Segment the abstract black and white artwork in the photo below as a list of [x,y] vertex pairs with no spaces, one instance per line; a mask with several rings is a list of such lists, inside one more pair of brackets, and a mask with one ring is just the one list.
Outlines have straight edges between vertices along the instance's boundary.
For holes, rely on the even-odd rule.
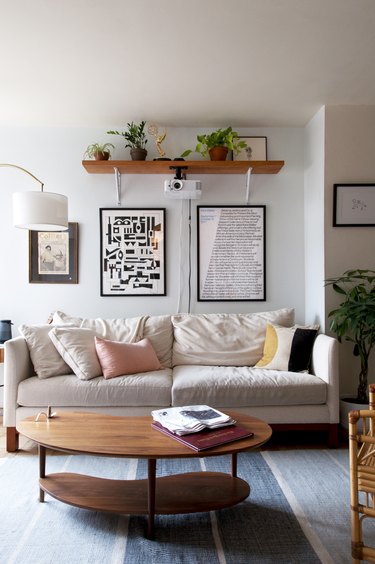
[[142,209],[130,208],[100,208],[101,245],[101,296],[154,296],[166,295],[165,256],[165,208]]

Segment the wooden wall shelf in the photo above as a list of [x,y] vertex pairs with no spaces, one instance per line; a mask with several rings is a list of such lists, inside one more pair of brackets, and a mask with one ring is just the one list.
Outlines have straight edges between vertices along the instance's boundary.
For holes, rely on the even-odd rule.
[[88,173],[93,174],[113,174],[116,167],[120,173],[131,174],[172,174],[175,172],[169,168],[172,166],[177,166],[188,167],[185,174],[246,174],[249,168],[252,167],[252,174],[277,174],[284,165],[284,161],[189,161],[132,161],[116,160],[102,161],[86,160],[81,163]]

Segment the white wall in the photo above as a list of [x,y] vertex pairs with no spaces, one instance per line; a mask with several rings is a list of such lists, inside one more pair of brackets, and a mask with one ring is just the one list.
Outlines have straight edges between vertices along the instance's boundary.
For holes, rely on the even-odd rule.
[[323,333],[325,331],[324,266],[324,181],[325,147],[324,139],[325,133],[325,111],[323,107],[307,125],[304,132],[305,164],[305,184],[304,189],[305,199],[304,203],[305,223],[305,285],[306,299],[305,310],[307,323],[318,323]]
[[[117,147],[114,157],[128,159],[128,150],[123,150],[120,138],[107,136],[102,129],[88,128],[2,128],[0,132],[0,162],[17,164],[28,169],[45,183],[45,189],[66,194],[69,199],[69,219],[79,223],[79,285],[45,284],[28,284],[28,232],[12,228],[11,198],[13,191],[39,189],[35,182],[19,170],[0,168],[0,238],[1,260],[0,283],[0,318],[14,320],[13,335],[17,334],[16,326],[22,323],[43,323],[55,309],[82,316],[115,317],[176,312],[179,296],[181,202],[164,199],[163,188],[164,176],[136,175],[122,177],[122,207],[165,207],[167,211],[167,297],[100,297],[99,240],[99,207],[117,207],[113,175],[89,175],[81,165],[82,155],[87,145],[96,141],[113,141]],[[241,175],[202,175],[203,197],[199,202],[193,202],[193,298],[191,311],[196,312],[222,311],[228,312],[269,310],[287,306],[295,307],[298,322],[303,323],[305,315],[304,258],[303,129],[274,128],[238,131],[243,135],[266,135],[268,139],[268,159],[285,160],[285,166],[278,175],[253,175],[251,203],[267,205],[267,237],[266,242],[267,302],[196,302],[196,239],[195,208],[196,204],[245,204],[245,178]],[[186,148],[195,146],[197,130],[170,128],[164,146],[169,156],[178,156]],[[183,249],[184,281],[183,311],[187,308],[186,289],[186,257]],[[151,141],[149,159],[158,155]]]
[[[338,183],[375,183],[375,145],[374,141],[375,127],[375,106],[326,106],[325,189],[325,267],[326,277],[333,277],[341,274],[346,270],[354,268],[375,269],[375,227],[332,227],[333,207],[333,184]],[[340,348],[340,371],[341,397],[356,394],[359,370],[359,360],[352,355],[352,346],[348,343],[344,343]],[[340,298],[329,286],[326,290],[326,315],[340,302]],[[373,352],[371,361],[369,382],[375,382],[375,352]]]

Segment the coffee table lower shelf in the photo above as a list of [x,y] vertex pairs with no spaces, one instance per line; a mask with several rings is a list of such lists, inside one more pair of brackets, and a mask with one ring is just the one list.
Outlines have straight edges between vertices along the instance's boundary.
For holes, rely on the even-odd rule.
[[[149,514],[148,495],[148,480],[116,480],[71,473],[48,474],[45,478],[40,478],[40,488],[53,497],[68,504],[82,508],[106,512],[124,514]],[[250,486],[242,479],[228,474],[213,472],[195,472],[156,478],[155,507],[155,514],[174,514],[198,512],[203,512],[232,506],[246,499],[250,492]]]

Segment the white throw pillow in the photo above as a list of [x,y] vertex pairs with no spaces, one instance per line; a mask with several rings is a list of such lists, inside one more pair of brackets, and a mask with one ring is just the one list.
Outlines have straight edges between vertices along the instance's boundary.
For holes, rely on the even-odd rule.
[[84,380],[88,380],[102,375],[102,370],[97,355],[95,345],[95,332],[88,328],[66,327],[55,327],[48,334],[53,344],[62,357],[79,379]]
[[53,326],[48,323],[43,325],[20,325],[18,329],[20,333],[25,339],[29,348],[30,356],[35,372],[40,379],[46,379],[54,376],[71,374],[72,371],[53,345],[48,335]]

